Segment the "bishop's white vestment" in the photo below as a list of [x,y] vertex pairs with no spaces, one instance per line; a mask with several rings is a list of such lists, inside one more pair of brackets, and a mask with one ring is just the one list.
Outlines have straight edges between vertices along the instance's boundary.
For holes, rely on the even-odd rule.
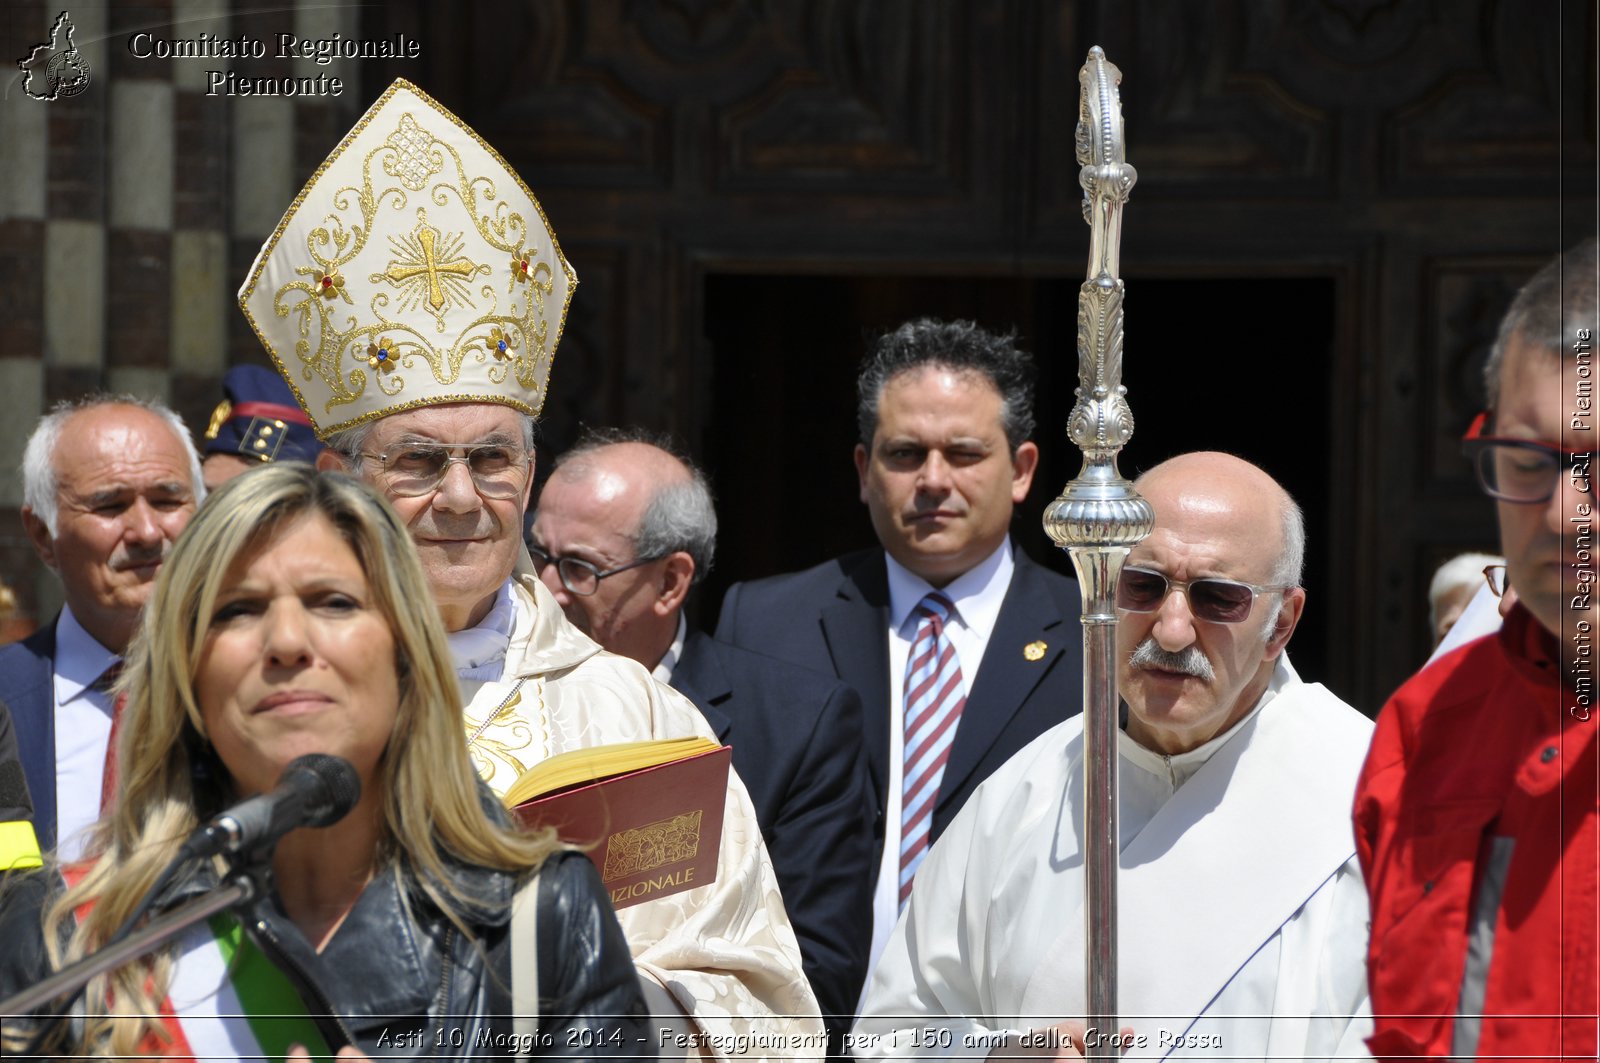
[[[1303,684],[1282,656],[1266,693],[1248,717],[1198,749],[1167,758],[1119,733],[1118,1011],[1137,1037],[1126,1058],[1307,1059],[1366,1056],[1362,1039],[1371,1029],[1364,962],[1369,909],[1354,853],[1351,812],[1354,788],[1373,724],[1318,684]],[[983,1057],[1005,1031],[1039,1029],[1086,1015],[1082,824],[1083,760],[1081,716],[1042,734],[980,785],[919,869],[911,899],[868,988],[863,1014],[851,1034],[854,1053],[867,1058]]]
[[[721,1059],[743,1055],[765,1058],[821,1057],[827,1048],[818,1004],[803,973],[798,944],[786,914],[751,802],[742,782],[730,771],[716,880],[711,884],[631,906],[616,913],[641,974],[665,987],[696,1024],[694,1048],[705,1048]],[[636,661],[606,652],[569,622],[548,590],[532,576],[518,575],[512,587],[517,609],[502,677],[492,682],[462,680],[467,734],[477,768],[496,793],[503,793],[525,770],[543,759],[572,749],[612,743],[695,736],[716,739],[701,713],[679,693],[655,681]],[[662,1055],[683,1054],[684,1045],[666,1044]]]

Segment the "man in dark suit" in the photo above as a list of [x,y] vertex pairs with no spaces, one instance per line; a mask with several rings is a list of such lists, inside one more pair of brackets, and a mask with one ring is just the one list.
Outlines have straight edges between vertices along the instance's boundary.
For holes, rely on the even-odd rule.
[[681,458],[633,433],[592,433],[557,461],[534,514],[528,545],[541,577],[575,625],[611,651],[633,658],[695,702],[721,740],[733,746],[733,765],[750,794],[802,953],[804,969],[820,1002],[836,1054],[865,978],[873,859],[869,786],[860,742],[861,710],[858,694],[830,676],[717,642],[687,625],[681,610],[690,587],[709,570],[714,550],[717,520],[704,475]]
[[23,453],[24,527],[42,561],[60,576],[65,604],[56,619],[25,640],[0,648],[0,691],[11,711],[40,842],[47,850],[61,842],[63,859],[75,858],[82,829],[99,818],[114,707],[107,688],[131,639],[163,559],[203,496],[199,459],[182,420],[165,406],[129,396],[97,397],[56,407],[37,425]]
[[1010,543],[1013,508],[1027,497],[1039,455],[1031,436],[1034,365],[1011,341],[971,324],[920,319],[883,336],[865,358],[858,380],[858,442],[854,454],[862,495],[882,547],[845,556],[804,571],[732,586],[724,600],[717,638],[833,674],[862,693],[866,745],[883,843],[874,900],[873,963],[893,927],[923,854],[981,781],[1036,736],[1081,708],[1080,597],[1076,583],[1036,565]]

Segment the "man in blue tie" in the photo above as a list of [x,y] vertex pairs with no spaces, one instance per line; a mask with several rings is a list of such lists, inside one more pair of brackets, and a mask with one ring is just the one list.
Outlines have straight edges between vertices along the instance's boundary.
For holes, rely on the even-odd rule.
[[873,963],[887,940],[923,855],[978,783],[1032,738],[1080,709],[1079,595],[1075,582],[1033,564],[1009,537],[1014,508],[1027,497],[1038,461],[1032,406],[1035,367],[1012,340],[967,323],[919,319],[883,336],[866,356],[858,378],[858,442],[853,452],[861,492],[881,547],[837,558],[811,569],[732,587],[724,600],[717,636],[741,646],[834,674],[861,692],[865,710],[865,745],[876,796],[881,852],[874,902]]

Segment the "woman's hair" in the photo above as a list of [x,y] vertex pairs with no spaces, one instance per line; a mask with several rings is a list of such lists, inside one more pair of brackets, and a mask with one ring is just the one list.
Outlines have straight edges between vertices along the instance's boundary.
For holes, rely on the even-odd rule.
[[[354,478],[296,463],[273,463],[230,480],[200,509],[161,568],[151,600],[127,656],[119,691],[128,697],[119,733],[117,793],[112,813],[96,826],[87,850],[92,866],[84,878],[57,899],[45,915],[45,940],[57,967],[95,949],[129,916],[192,831],[235,799],[226,771],[211,749],[195,694],[195,680],[217,596],[231,570],[302,518],[326,519],[353,551],[364,569],[374,607],[390,625],[401,699],[390,740],[368,785],[383,795],[382,836],[375,864],[401,860],[411,866],[417,886],[465,932],[447,859],[505,870],[533,869],[558,845],[551,831],[530,835],[492,821],[482,805],[480,784],[468,756],[460,711],[461,699],[444,631],[408,532],[388,504]],[[170,981],[170,956],[130,965],[89,986],[89,1016],[81,1051],[131,1056],[154,1021],[111,1021],[117,1018],[154,1015]],[[65,920],[91,901],[62,952],[58,945]]]

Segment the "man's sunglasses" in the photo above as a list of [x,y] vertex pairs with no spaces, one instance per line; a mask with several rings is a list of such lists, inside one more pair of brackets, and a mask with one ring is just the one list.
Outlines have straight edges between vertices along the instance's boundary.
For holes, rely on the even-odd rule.
[[1159,611],[1173,588],[1184,592],[1191,614],[1198,620],[1215,623],[1234,624],[1242,622],[1250,616],[1255,595],[1288,590],[1288,586],[1257,585],[1223,578],[1203,578],[1185,582],[1172,580],[1157,571],[1130,566],[1123,568],[1117,583],[1116,606],[1125,611],[1143,613]]

